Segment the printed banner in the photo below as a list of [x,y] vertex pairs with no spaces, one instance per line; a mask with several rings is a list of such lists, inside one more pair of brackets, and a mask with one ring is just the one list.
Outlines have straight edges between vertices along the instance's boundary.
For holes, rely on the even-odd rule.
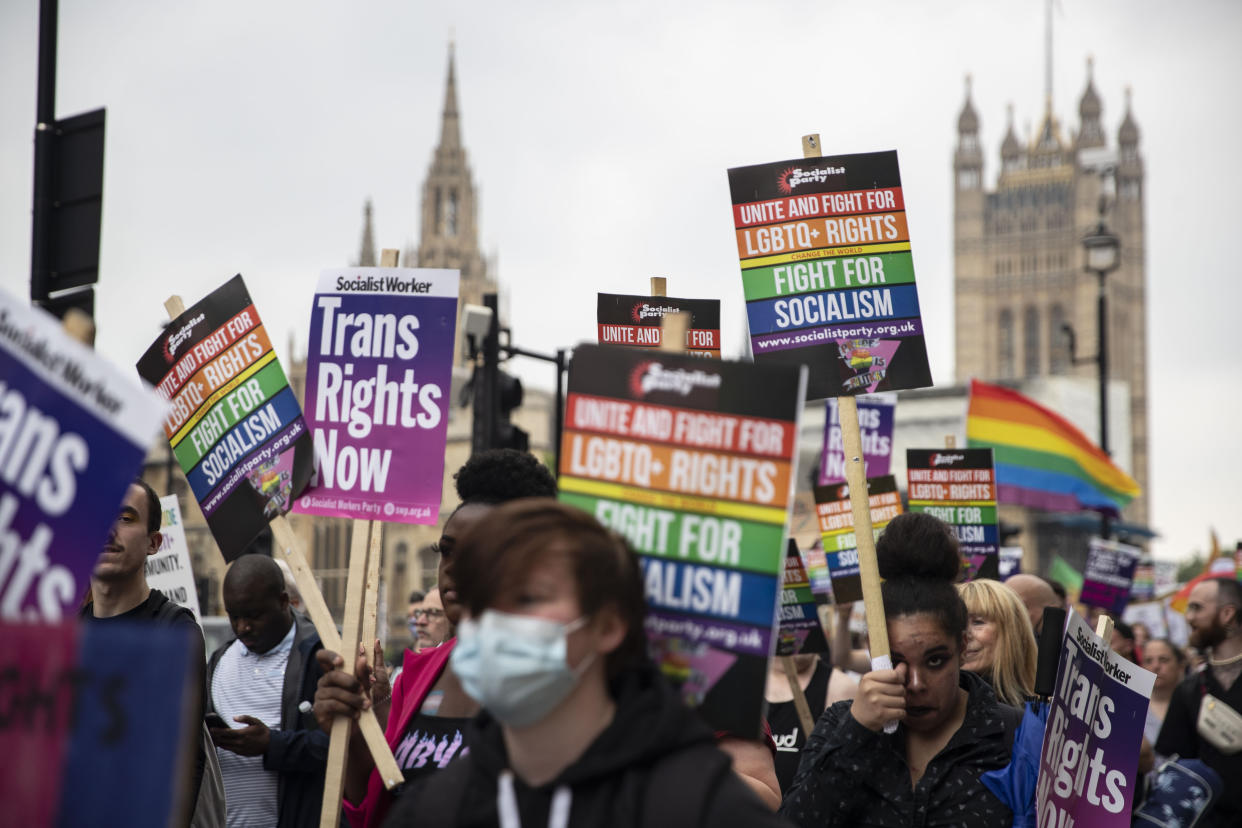
[[1155,566],[1150,558],[1145,562],[1139,562],[1135,568],[1133,581],[1131,586],[1130,595],[1131,600],[1138,602],[1151,601],[1155,596]]
[[896,151],[794,160],[729,169],[728,173],[752,348],[756,364],[808,364],[808,399],[931,386],[932,382],[918,299]]
[[1109,540],[1091,537],[1079,600],[1085,605],[1099,607],[1119,616],[1128,604],[1138,562],[1142,553],[1141,548]]
[[803,563],[810,583],[810,587],[813,593],[818,596],[824,596],[831,602],[835,603],[829,570],[821,536],[813,544],[810,548],[803,553]]
[[796,451],[805,369],[785,366],[759,369],[755,365],[585,344],[576,349],[570,371],[559,480],[559,498],[596,516],[603,524],[625,535],[640,556],[648,605],[647,631],[654,659],[714,728],[747,737],[760,735],[768,660],[774,648],[788,518],[795,477]]
[[[876,395],[860,396],[857,400],[857,407],[865,475],[870,478],[890,474],[896,399],[896,393]],[[827,400],[826,426],[818,479],[818,485],[822,486],[845,481],[844,452],[836,397]]]
[[[859,601],[863,599],[856,537],[848,484],[842,483],[826,486],[815,486],[814,492],[819,523],[834,602],[839,604]],[[874,537],[878,538],[883,529],[893,518],[902,513],[902,505],[895,478],[892,474],[868,479],[869,503]]]
[[289,510],[292,499],[304,488],[311,472],[311,442],[295,393],[289,384],[239,274],[173,320],[139,360],[137,370],[173,406],[165,421],[165,433],[226,561],[238,558],[272,518]]
[[1155,677],[1108,649],[1107,643],[1094,634],[1078,614],[1071,611],[1042,746],[1036,790],[1037,822],[1039,828],[1059,828],[1076,825],[1098,828],[1128,828],[1137,782],[1137,766],[1147,711]]
[[177,496],[169,495],[159,499],[163,514],[161,529],[162,540],[158,553],[147,558],[145,567],[148,586],[161,592],[172,601],[188,608],[193,612],[196,620],[202,619],[186,535]]
[[720,358],[720,299],[690,299],[656,296],[623,295],[599,293],[597,310],[598,342],[602,344],[649,348],[659,348],[661,341],[661,325],[664,316],[669,313],[686,312],[691,315],[690,324],[686,334],[685,353],[692,356]]
[[795,539],[789,538],[782,581],[778,635],[775,656],[788,656],[805,653],[825,653],[830,650],[816,609],[823,601],[814,594]]
[[376,268],[323,271],[312,305],[306,380],[305,409],[314,449],[314,467],[309,486],[294,503],[294,511],[306,514],[431,525],[438,521],[448,426],[459,273],[455,270]]
[[64,333],[56,319],[0,290],[0,619],[52,622],[73,616],[89,585],[89,577],[108,539],[129,484],[135,479],[166,407],[149,389]]
[[1019,546],[1001,546],[999,550],[999,579],[1003,581],[1014,575],[1022,572],[1021,564],[1023,555],[1023,548]]
[[993,450],[989,448],[933,450],[907,449],[907,494],[910,511],[931,514],[952,526],[958,538],[963,567],[963,581],[978,578],[1000,579],[999,556],[999,535]]
[[197,633],[184,626],[166,627],[122,621],[104,624],[68,622],[53,626],[0,622],[0,675],[5,676],[0,696],[0,802],[4,802],[4,823],[16,826],[47,826],[122,825],[137,828],[163,828],[171,823],[179,781],[193,757],[183,750],[182,734],[190,734],[186,694],[196,673],[192,661],[201,657],[201,641],[192,645]]

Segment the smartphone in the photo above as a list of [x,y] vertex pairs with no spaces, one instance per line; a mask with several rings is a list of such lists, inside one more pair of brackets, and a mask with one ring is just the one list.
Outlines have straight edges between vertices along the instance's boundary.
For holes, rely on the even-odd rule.
[[227,723],[218,713],[213,712],[206,715],[205,722],[209,729],[226,729],[230,727]]

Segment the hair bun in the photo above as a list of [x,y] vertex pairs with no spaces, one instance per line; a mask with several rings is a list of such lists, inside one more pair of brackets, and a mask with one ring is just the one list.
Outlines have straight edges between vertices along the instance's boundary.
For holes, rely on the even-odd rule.
[[926,579],[953,582],[957,580],[961,567],[958,539],[952,527],[932,515],[923,513],[903,513],[892,520],[886,527],[876,543],[877,562],[880,576],[885,579]]

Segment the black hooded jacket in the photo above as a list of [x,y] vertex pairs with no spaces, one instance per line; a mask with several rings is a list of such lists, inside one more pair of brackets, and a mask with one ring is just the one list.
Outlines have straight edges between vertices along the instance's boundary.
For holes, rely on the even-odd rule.
[[[714,737],[658,675],[653,666],[624,673],[611,687],[618,707],[613,721],[575,762],[550,783],[532,788],[510,773],[500,725],[484,710],[473,723],[469,754],[402,794],[384,826],[481,828],[501,825],[501,799],[515,804],[522,828],[626,828],[672,826],[751,826],[765,828],[788,825],[767,809],[732,771],[729,758],[715,748]],[[512,778],[512,799],[505,797],[501,776]]]

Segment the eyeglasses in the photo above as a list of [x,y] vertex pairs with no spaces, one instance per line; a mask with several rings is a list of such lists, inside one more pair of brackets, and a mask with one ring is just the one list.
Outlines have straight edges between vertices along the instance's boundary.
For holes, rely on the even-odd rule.
[[428,621],[432,621],[442,618],[445,614],[444,610],[435,608],[428,608],[426,609],[415,609],[410,614],[410,622],[414,621],[421,615],[426,617]]

